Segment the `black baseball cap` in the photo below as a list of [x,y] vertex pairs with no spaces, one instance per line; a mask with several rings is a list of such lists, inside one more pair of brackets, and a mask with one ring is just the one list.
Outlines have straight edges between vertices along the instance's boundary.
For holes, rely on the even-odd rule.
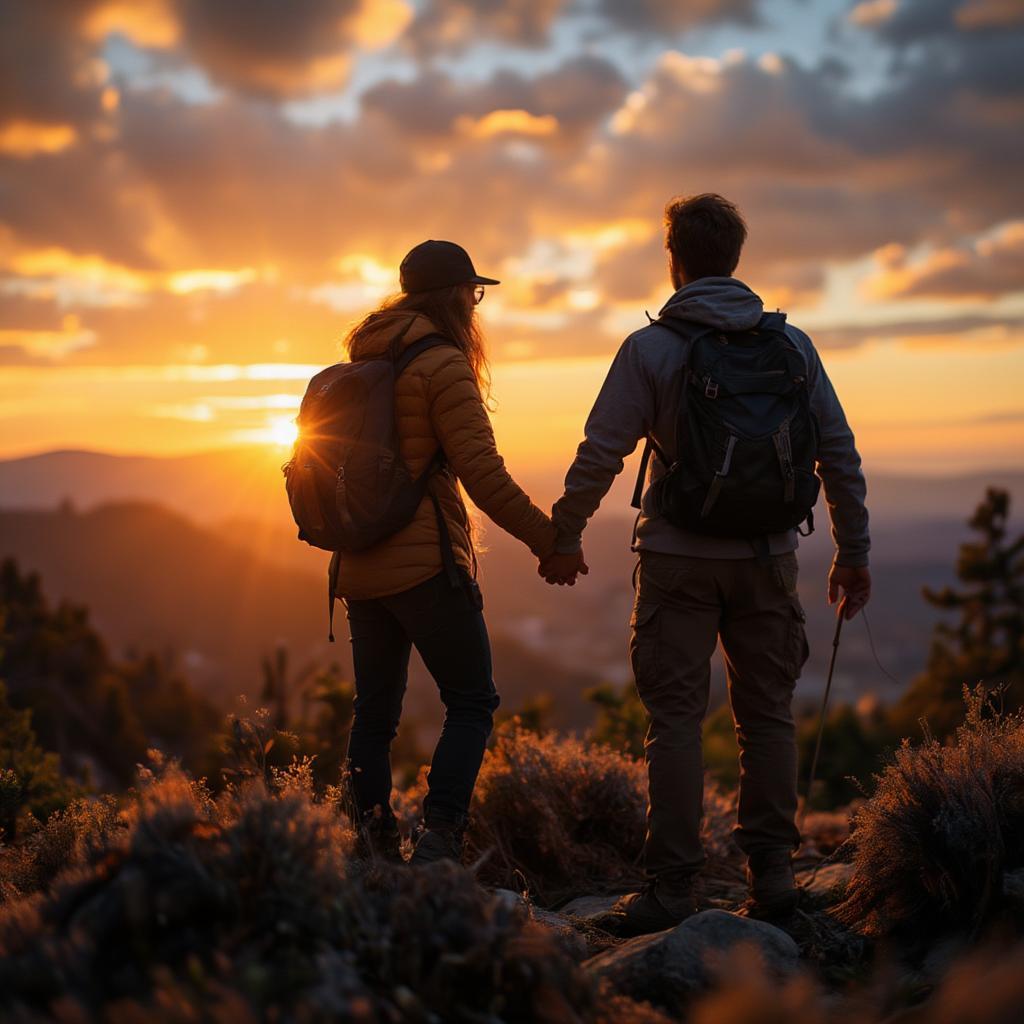
[[453,242],[438,240],[427,240],[414,247],[404,258],[400,266],[400,280],[402,291],[408,293],[426,291],[466,284],[497,285],[500,281],[478,275],[466,250]]

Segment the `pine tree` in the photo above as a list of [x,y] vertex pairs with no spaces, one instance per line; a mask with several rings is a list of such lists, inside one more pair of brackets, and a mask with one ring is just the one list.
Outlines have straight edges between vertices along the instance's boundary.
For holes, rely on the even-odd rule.
[[26,812],[42,819],[68,802],[76,794],[76,789],[61,777],[56,754],[46,752],[39,745],[32,727],[30,710],[17,710],[8,703],[5,685],[0,681],[0,841],[9,844],[16,839],[20,823]]
[[936,627],[928,664],[893,713],[893,724],[904,734],[913,733],[922,718],[933,735],[945,737],[959,725],[964,714],[963,687],[982,683],[990,690],[1000,690],[1002,706],[1008,711],[1024,706],[1024,535],[1009,540],[1010,495],[1004,490],[990,488],[968,523],[979,538],[961,545],[957,566],[960,588],[924,589],[925,599],[937,609],[959,612],[959,623],[941,623]]

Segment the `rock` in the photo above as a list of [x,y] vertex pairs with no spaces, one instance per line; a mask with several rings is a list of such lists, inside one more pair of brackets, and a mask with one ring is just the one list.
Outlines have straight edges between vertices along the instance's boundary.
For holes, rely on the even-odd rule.
[[587,940],[576,928],[572,922],[561,914],[535,907],[522,894],[506,889],[495,889],[492,894],[497,906],[509,913],[513,913],[522,909],[529,915],[530,919],[542,927],[554,933],[555,940],[561,949],[578,962],[584,960],[594,952]]
[[559,947],[573,959],[580,963],[593,953],[585,937],[578,931],[568,919],[557,913],[536,908],[531,908],[531,917],[533,921],[552,932]]
[[841,896],[847,885],[853,873],[853,864],[835,863],[823,866],[815,873],[814,869],[798,874],[796,879],[806,894],[817,900],[829,900]]
[[588,923],[607,914],[619,897],[612,894],[612,896],[587,896],[576,898],[561,908],[559,912],[563,915],[574,917]]
[[496,903],[504,909],[511,911],[519,907],[529,909],[530,905],[527,899],[520,893],[515,892],[511,890],[498,888],[500,889],[494,889],[492,895]]
[[789,977],[799,969],[799,948],[788,934],[772,925],[719,910],[710,910],[692,916],[673,929],[629,940],[586,961],[584,967],[592,974],[609,982],[623,994],[661,1004],[672,1011],[681,1011],[692,996],[711,987],[730,951],[739,947],[754,947],[769,975],[779,980]]

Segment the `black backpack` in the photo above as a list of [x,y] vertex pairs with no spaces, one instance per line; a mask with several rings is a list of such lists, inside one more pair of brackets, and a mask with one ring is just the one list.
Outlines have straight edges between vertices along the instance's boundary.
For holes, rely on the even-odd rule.
[[[334,553],[328,575],[331,624],[340,552],[361,552],[376,545],[408,524],[427,493],[430,476],[444,466],[444,452],[440,450],[424,471],[414,479],[401,457],[394,399],[395,383],[403,371],[423,352],[453,342],[438,333],[427,335],[401,351],[400,343],[413,321],[409,322],[381,357],[332,365],[312,377],[303,398],[297,419],[299,434],[289,461],[283,467],[288,498],[300,540]],[[449,534],[436,496],[430,492],[437,516],[445,570],[454,583],[457,578]]]
[[751,331],[727,332],[701,324],[669,318],[656,321],[691,343],[681,377],[674,461],[667,458],[652,439],[647,440],[632,504],[638,508],[652,450],[667,469],[653,484],[648,499],[650,510],[682,529],[701,534],[752,540],[760,556],[768,555],[767,537],[808,523],[805,535],[813,531],[813,511],[821,484],[815,472],[818,446],[818,424],[810,407],[805,358],[785,333],[785,313],[768,313]]

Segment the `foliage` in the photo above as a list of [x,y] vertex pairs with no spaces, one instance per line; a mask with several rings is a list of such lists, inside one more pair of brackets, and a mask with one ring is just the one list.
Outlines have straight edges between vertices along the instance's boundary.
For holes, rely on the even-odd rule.
[[157,745],[203,775],[212,770],[210,756],[220,716],[211,703],[196,693],[168,662],[151,655],[115,661],[89,621],[87,609],[65,601],[52,607],[45,597],[37,573],[22,573],[11,558],[0,563],[0,613],[3,623],[0,675],[7,683],[10,702],[15,708],[31,710],[33,727],[43,748],[58,753],[63,771],[72,776],[88,776],[102,786],[130,785],[137,763],[145,759],[147,747]]
[[[810,805],[817,809],[830,809],[846,805],[858,794],[857,785],[867,783],[886,747],[893,745],[883,709],[866,703],[863,707],[839,706],[832,709],[825,725],[815,789]],[[599,705],[597,722],[592,734],[593,739],[638,758],[643,758],[643,740],[647,726],[647,716],[632,685],[617,689],[605,685],[589,692],[588,698]],[[735,789],[739,781],[739,752],[731,710],[728,703],[723,703],[705,719],[702,737],[704,764],[720,788],[727,791]],[[797,738],[802,786],[813,755],[819,720],[815,714],[797,719]]]
[[610,684],[603,684],[586,692],[586,698],[598,707],[592,735],[595,742],[606,745],[638,759],[644,757],[644,742],[648,725],[647,714],[632,683],[618,689]]
[[691,1024],[904,1024],[1017,1024],[1024,999],[1024,943],[1010,947],[985,945],[955,962],[944,977],[934,980],[903,975],[882,964],[866,987],[844,993],[842,998],[823,990],[809,975],[801,974],[781,985],[743,950],[728,959],[720,973],[724,983],[696,1003],[688,1019]]
[[918,720],[925,719],[930,733],[941,738],[952,733],[961,719],[960,687],[981,682],[991,689],[1001,689],[1007,710],[1024,706],[1024,534],[1011,541],[1008,535],[1010,497],[1007,491],[991,488],[968,522],[979,538],[961,545],[957,566],[961,589],[924,590],[925,599],[939,609],[959,612],[958,624],[940,623],[937,627],[926,670],[913,684],[894,712],[892,725],[897,735],[918,734]]
[[[809,806],[816,809],[828,809],[846,805],[868,786],[885,750],[893,745],[885,710],[875,702],[864,700],[856,706],[841,704],[830,710],[825,723],[814,787],[809,799]],[[800,770],[800,793],[804,794],[820,723],[819,715],[807,715],[797,720],[797,736]]]
[[38,743],[31,724],[32,712],[28,710],[17,711],[9,704],[5,686],[0,681],[0,842],[13,843],[27,817],[44,819],[55,810],[65,805],[75,794],[75,788],[61,777],[56,755],[44,751]]
[[[647,782],[645,765],[610,748],[551,733],[540,735],[525,729],[514,719],[498,728],[493,746],[485,756],[474,795],[467,837],[470,859],[480,858],[479,876],[483,882],[528,892],[545,906],[579,895],[634,885],[642,880],[640,858],[646,827]],[[709,782],[706,794],[705,841],[712,859],[727,860],[735,854],[728,839],[733,805]],[[409,827],[419,818],[426,785],[424,772],[416,786],[401,796],[397,811]]]
[[500,727],[503,723],[516,719],[521,729],[539,734],[543,734],[551,730],[551,724],[555,703],[554,699],[549,693],[542,693],[532,696],[522,703],[516,711],[509,713],[500,708],[495,717],[495,724]]
[[463,868],[443,863],[420,870],[364,868],[346,859],[353,835],[329,802],[315,802],[294,786],[271,790],[259,780],[249,780],[216,797],[169,764],[142,778],[113,829],[92,829],[44,894],[0,906],[0,1013],[5,1019],[46,1020],[59,1008],[61,1019],[158,1020],[421,1020],[603,1021],[592,982],[523,907],[487,894]]
[[857,812],[853,825],[854,871],[845,900],[836,913],[841,921],[867,934],[930,938],[944,928],[956,927],[977,930],[987,921],[1001,900],[1003,872],[1024,865],[1024,715],[999,715],[980,687],[964,693],[968,713],[952,744],[945,745],[930,737],[916,747],[906,740],[878,778],[875,794]]

